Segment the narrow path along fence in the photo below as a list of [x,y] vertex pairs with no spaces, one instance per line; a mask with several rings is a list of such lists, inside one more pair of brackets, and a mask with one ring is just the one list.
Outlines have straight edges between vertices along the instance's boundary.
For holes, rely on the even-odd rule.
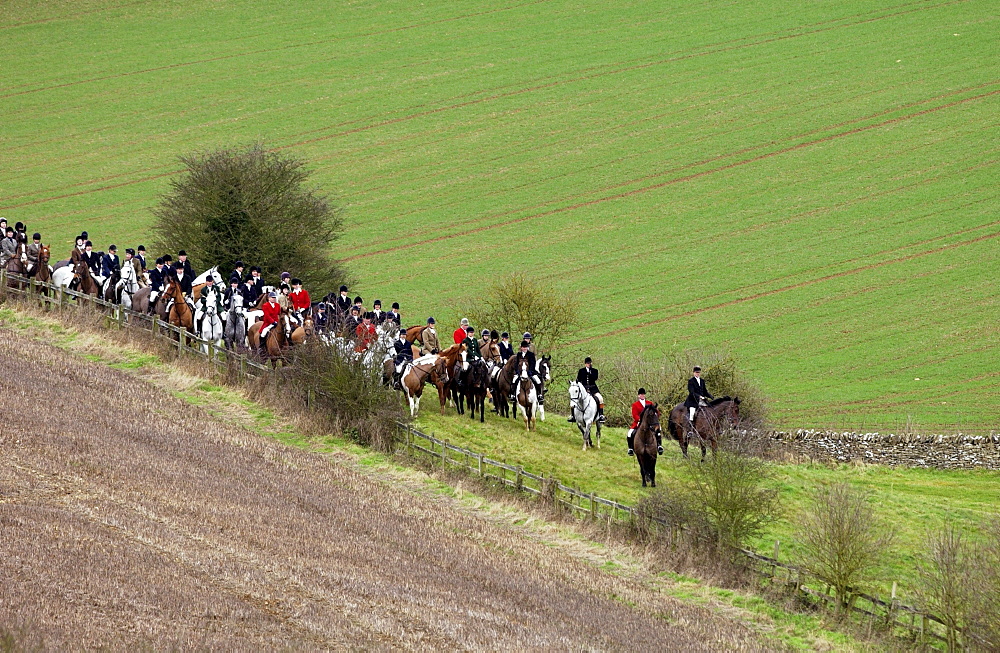
[[[406,424],[398,423],[405,436],[402,446],[408,455],[421,454],[439,460],[441,469],[458,469],[520,492],[544,498],[550,503],[586,520],[626,523],[640,518],[634,507],[565,485],[556,479],[531,473],[520,466],[505,463],[422,432]],[[182,328],[167,323],[155,316],[133,311],[95,296],[11,274],[0,268],[0,290],[30,303],[36,303],[58,315],[68,310],[78,310],[88,305],[106,310],[105,323],[110,328],[141,327],[154,337],[168,341],[177,348],[178,355],[199,355],[221,372],[238,369],[242,378],[258,378],[270,369],[243,354],[220,347]],[[908,631],[916,642],[927,644],[948,642],[947,625],[938,617],[902,603],[896,598],[896,583],[889,601],[861,592],[854,592],[850,610],[887,625]],[[808,576],[801,568],[778,561],[779,545],[776,541],[773,558],[747,550],[739,551],[758,573],[799,593],[829,603],[836,601],[828,592],[807,587]],[[856,604],[858,600],[867,602],[867,609]],[[663,527],[670,527],[666,522],[653,519]]]

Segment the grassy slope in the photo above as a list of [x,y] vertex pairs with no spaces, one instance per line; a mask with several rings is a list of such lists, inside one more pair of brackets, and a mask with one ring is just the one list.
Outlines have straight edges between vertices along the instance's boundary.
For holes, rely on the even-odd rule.
[[572,525],[552,523],[507,502],[491,500],[437,478],[399,465],[395,460],[334,435],[319,437],[304,434],[289,418],[259,404],[238,391],[195,376],[143,350],[109,341],[94,333],[66,326],[52,319],[4,308],[0,310],[0,325],[22,335],[49,344],[91,361],[129,372],[161,388],[180,400],[202,409],[231,426],[242,427],[287,445],[328,456],[335,463],[371,475],[378,481],[389,481],[405,492],[439,501],[446,497],[458,511],[479,516],[547,546],[584,559],[608,573],[648,585],[665,596],[722,611],[728,618],[755,624],[755,630],[795,650],[864,650],[868,648],[848,634],[828,629],[821,616],[787,612],[757,595],[714,587],[699,580],[670,572],[649,573],[649,561],[635,557],[635,551],[609,542],[598,542],[586,536]]
[[[948,519],[971,531],[989,514],[996,514],[996,498],[1000,493],[1000,473],[993,471],[947,471],[860,465],[784,464],[775,466],[774,486],[780,490],[786,518],[771,527],[754,548],[769,554],[776,538],[782,542],[781,555],[786,562],[794,559],[797,551],[794,521],[815,489],[822,484],[845,481],[870,492],[878,515],[898,531],[884,590],[896,579],[903,596],[911,597],[917,579],[914,562],[924,547],[926,531],[940,527]],[[567,485],[632,504],[650,491],[642,488],[635,459],[625,456],[624,430],[605,428],[602,449],[581,453],[581,440],[575,426],[566,424],[562,416],[550,414],[535,433],[526,433],[522,423],[492,420],[484,426],[456,416],[450,411],[445,417],[427,410],[419,418],[416,426],[458,445],[486,453],[500,460],[524,466],[529,471],[555,476]],[[689,475],[676,443],[668,442],[657,464],[658,485],[665,488],[684,484]]]
[[1000,378],[990,357],[1000,313],[991,282],[998,272],[994,142],[1000,77],[995,38],[997,17],[985,0],[954,3],[900,1],[877,8],[862,2],[757,5],[641,3],[379,4],[300,3],[275,15],[252,3],[51,4],[9,3],[0,24],[10,45],[0,56],[5,121],[0,152],[0,207],[9,218],[27,220],[60,242],[59,251],[82,226],[103,242],[147,240],[150,208],[176,168],[177,154],[259,138],[314,162],[317,183],[342,195],[352,224],[336,251],[350,260],[364,295],[403,300],[405,316],[453,321],[455,302],[491,273],[527,269],[580,296],[588,307],[578,341],[598,354],[641,345],[662,351],[729,345],[775,399],[778,422],[798,426],[895,426],[909,417],[925,428],[994,427]]

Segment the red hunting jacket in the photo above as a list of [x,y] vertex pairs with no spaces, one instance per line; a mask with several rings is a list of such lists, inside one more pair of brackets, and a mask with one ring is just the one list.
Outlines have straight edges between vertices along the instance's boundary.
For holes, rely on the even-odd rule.
[[291,301],[294,309],[299,310],[306,310],[310,308],[311,304],[311,300],[307,291],[303,289],[303,290],[297,292],[295,291],[291,292],[290,295]]
[[645,402],[638,400],[632,404],[631,409],[633,419],[630,428],[635,429],[637,428],[641,414],[646,404],[650,403],[648,400]]
[[453,337],[455,344],[460,344],[464,341],[467,336],[467,332],[465,331],[464,327],[460,327],[453,332]]
[[263,323],[261,329],[263,329],[273,324],[279,323],[281,306],[276,302],[272,304],[270,301],[266,301],[262,306],[263,314]]

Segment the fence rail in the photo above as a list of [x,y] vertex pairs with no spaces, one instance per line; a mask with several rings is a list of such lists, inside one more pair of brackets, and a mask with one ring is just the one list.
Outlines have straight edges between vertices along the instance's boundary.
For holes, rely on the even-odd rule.
[[[408,454],[420,453],[440,460],[441,469],[460,469],[506,487],[535,496],[544,496],[554,505],[568,509],[570,513],[589,520],[603,519],[608,522],[629,522],[639,517],[633,507],[566,485],[551,477],[543,477],[525,470],[522,466],[512,465],[434,437],[405,424],[398,424],[405,434],[405,447]],[[194,355],[202,357],[220,371],[238,367],[242,378],[257,378],[267,372],[268,367],[237,352],[220,347],[182,328],[165,322],[156,316],[139,313],[92,295],[8,273],[0,267],[0,289],[58,313],[87,306],[99,307],[106,310],[106,327],[119,329],[139,325],[154,337],[176,343],[178,355]],[[946,623],[938,617],[902,603],[895,599],[895,585],[889,602],[862,592],[854,592],[852,597],[868,602],[870,610],[851,603],[850,608],[855,612],[910,632],[914,640],[924,643],[948,642]],[[806,586],[808,576],[801,568],[778,561],[778,542],[772,558],[746,549],[739,551],[757,572],[775,582],[782,582],[802,594],[829,603],[836,601],[829,593]],[[662,527],[670,527],[666,522],[647,516],[642,516]],[[945,633],[936,632],[944,627]]]

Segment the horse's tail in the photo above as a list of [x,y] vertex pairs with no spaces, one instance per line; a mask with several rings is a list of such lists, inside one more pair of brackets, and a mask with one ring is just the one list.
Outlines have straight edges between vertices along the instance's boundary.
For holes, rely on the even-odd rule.
[[668,433],[672,439],[676,439],[679,443],[682,440],[677,432],[678,427],[673,418],[674,411],[672,409],[668,416],[667,420],[668,424]]

